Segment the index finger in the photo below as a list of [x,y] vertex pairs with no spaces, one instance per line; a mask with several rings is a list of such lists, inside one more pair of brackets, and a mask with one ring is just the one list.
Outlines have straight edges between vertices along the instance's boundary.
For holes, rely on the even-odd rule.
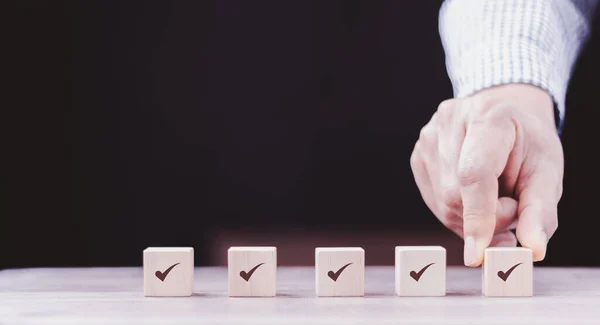
[[482,121],[474,121],[468,124],[465,137],[459,159],[458,174],[463,205],[463,229],[465,238],[464,255],[464,263],[468,266],[479,266],[482,262],[484,249],[489,246],[494,234],[496,219],[496,205],[498,198],[498,179],[504,170],[511,152],[513,148],[516,136],[516,130],[510,119],[490,119]]

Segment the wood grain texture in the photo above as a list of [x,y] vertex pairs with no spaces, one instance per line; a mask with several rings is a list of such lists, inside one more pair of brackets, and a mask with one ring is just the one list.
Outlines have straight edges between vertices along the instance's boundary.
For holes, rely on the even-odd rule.
[[482,279],[482,291],[485,296],[496,297],[531,297],[533,294],[533,263],[532,252],[530,249],[519,247],[498,247],[496,248],[487,248],[485,252]]
[[144,295],[149,297],[170,296],[174,297],[181,296],[191,296],[193,292],[194,280],[194,250],[190,247],[149,247],[143,251],[144,285]]
[[276,247],[231,247],[228,251],[228,294],[232,297],[272,297],[276,296],[277,258],[277,252]]
[[143,296],[143,268],[76,268],[54,269],[16,269],[0,271],[0,323],[4,325],[21,324],[83,325],[142,324],[254,324],[259,325],[290,324],[498,324],[598,325],[600,313],[600,268],[534,268],[534,298],[494,298],[481,296],[481,268],[447,267],[447,295],[443,297],[397,297],[394,291],[394,267],[365,267],[365,297],[317,299],[314,289],[315,274],[314,267],[278,268],[278,297],[265,299],[234,299],[227,296],[227,268],[196,268],[194,293],[193,297],[147,298]]
[[329,248],[315,248],[315,275],[316,279],[315,284],[316,295],[320,297],[359,297],[364,296],[364,284],[365,252],[363,248],[355,247],[344,247],[340,248],[333,247]]
[[444,296],[446,293],[446,251],[444,247],[438,246],[397,246],[395,252],[396,256],[395,275],[396,294],[399,296]]

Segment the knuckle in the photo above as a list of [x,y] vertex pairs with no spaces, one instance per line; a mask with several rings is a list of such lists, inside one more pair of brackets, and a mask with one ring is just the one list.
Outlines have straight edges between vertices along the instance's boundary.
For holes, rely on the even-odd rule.
[[446,227],[450,229],[455,228],[457,227],[462,228],[462,220],[460,216],[447,207],[443,206],[444,207],[440,207],[439,212],[440,210],[440,216],[438,216],[438,218],[442,224]]
[[445,100],[439,104],[437,109],[437,113],[443,117],[448,117],[453,113],[455,105],[453,100]]
[[495,99],[483,98],[478,100],[473,106],[472,112],[472,122],[485,122],[489,123],[491,122],[495,125],[504,125],[508,122],[512,120],[514,110],[512,105],[506,102],[499,102]]
[[495,215],[487,215],[484,213],[474,213],[470,212],[470,213],[463,215],[463,219],[464,229],[465,233],[470,233],[472,234],[479,233],[488,229],[494,229],[495,221]]
[[455,100],[453,99],[449,99],[442,101],[438,106],[438,111],[442,111],[450,109],[455,106],[455,104],[454,106]]
[[504,110],[508,105],[498,100],[497,98],[488,96],[478,96],[475,101],[473,107],[474,112],[481,114],[486,114],[490,113]]
[[493,215],[484,213],[484,211],[480,211],[472,210],[471,212],[467,213],[464,214],[462,218],[465,223],[476,223],[488,220],[492,220],[496,217]]
[[442,201],[445,206],[452,209],[457,209],[461,208],[462,203],[461,202],[461,196],[460,189],[457,187],[450,187],[442,189],[441,194]]
[[480,113],[484,113],[488,112],[493,109],[496,105],[496,99],[492,100],[490,97],[486,96],[479,96],[481,97],[477,97],[472,108],[474,112]]
[[419,137],[419,141],[423,142],[428,143],[432,142],[436,134],[435,129],[430,123],[425,126],[421,129]]
[[488,177],[489,173],[489,167],[484,164],[479,164],[469,161],[462,161],[459,166],[457,173],[459,184],[463,187],[467,187],[477,183],[481,182]]
[[419,153],[418,148],[418,141],[410,157],[410,165],[413,170],[414,170],[420,165],[422,160]]

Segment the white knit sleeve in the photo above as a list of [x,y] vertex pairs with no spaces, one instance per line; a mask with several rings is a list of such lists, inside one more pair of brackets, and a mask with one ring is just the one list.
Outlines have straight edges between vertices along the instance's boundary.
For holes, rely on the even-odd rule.
[[464,97],[491,86],[509,83],[526,83],[535,85],[547,91],[552,97],[558,110],[559,132],[564,121],[566,92],[572,69],[582,46],[589,34],[591,16],[598,0],[446,0],[442,5],[439,15],[439,30],[446,57],[446,66],[456,97]]

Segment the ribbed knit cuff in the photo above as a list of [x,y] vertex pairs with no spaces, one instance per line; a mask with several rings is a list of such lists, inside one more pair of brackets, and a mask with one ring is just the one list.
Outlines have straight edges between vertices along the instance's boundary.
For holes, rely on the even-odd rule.
[[565,99],[572,68],[582,45],[589,33],[589,24],[585,17],[571,1],[563,0],[446,0],[440,10],[439,23],[440,34],[446,55],[446,62],[448,74],[453,86],[455,97],[465,97],[485,88],[508,83],[528,83],[539,87],[551,94],[558,112],[558,131],[562,130],[565,113]]

